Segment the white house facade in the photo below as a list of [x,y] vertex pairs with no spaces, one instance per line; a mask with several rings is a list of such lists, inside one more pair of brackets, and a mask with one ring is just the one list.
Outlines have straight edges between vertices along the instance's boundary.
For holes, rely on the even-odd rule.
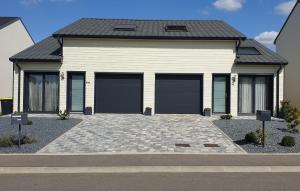
[[14,63],[14,111],[35,112],[54,112],[58,110],[67,110],[71,112],[83,112],[88,108],[92,108],[93,113],[144,113],[148,107],[152,109],[152,114],[203,114],[204,108],[210,108],[213,113],[230,113],[234,115],[250,115],[255,114],[256,110],[271,110],[275,114],[283,97],[284,71],[286,60],[252,39],[248,39],[241,33],[222,21],[172,20],[82,19],[56,32],[50,37],[10,58]]

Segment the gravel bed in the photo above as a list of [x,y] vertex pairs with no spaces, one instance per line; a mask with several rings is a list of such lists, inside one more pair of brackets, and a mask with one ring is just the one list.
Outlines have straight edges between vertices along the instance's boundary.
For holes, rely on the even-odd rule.
[[[291,133],[287,132],[287,126],[285,122],[278,120],[273,120],[269,122],[266,122],[266,126],[267,140],[265,148],[259,145],[248,143],[244,140],[245,135],[250,132],[262,127],[262,122],[256,120],[242,119],[237,120],[218,120],[213,123],[217,126],[232,139],[235,143],[239,145],[246,151],[250,153],[300,153],[300,133]],[[296,142],[296,147],[284,147],[278,144],[284,136],[291,136],[295,138]]]
[[[34,123],[28,126],[22,126],[22,134],[32,136],[37,140],[37,143],[33,144],[22,145],[19,149],[17,146],[9,147],[0,147],[0,153],[34,153],[36,152],[45,146],[64,133],[82,121],[81,119],[71,118],[68,120],[59,120],[54,117],[32,117],[28,118]],[[10,117],[0,117],[0,137],[14,135],[18,136],[18,127],[12,127],[10,123]]]

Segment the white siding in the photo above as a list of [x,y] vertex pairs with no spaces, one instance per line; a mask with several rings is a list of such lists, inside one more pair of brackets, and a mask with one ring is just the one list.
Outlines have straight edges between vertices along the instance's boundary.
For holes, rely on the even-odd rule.
[[277,52],[282,56],[288,60],[288,64],[285,68],[284,93],[284,98],[290,100],[300,109],[300,90],[299,86],[300,80],[299,74],[300,68],[300,56],[299,52],[300,46],[300,36],[299,38],[300,30],[300,4],[299,2],[286,24],[277,40],[276,44],[277,48]]
[[[57,72],[60,70],[61,64],[59,63],[45,63],[41,62],[31,63],[21,62],[23,63],[18,63],[21,69],[20,74],[21,72],[20,83],[20,110],[22,113],[23,109],[23,102],[24,102],[23,98],[24,90],[23,92],[24,80],[24,71],[50,71]],[[15,63],[14,70],[14,93],[13,97],[14,99],[13,108],[13,112],[18,111],[18,87],[19,73],[18,68]]]
[[[276,111],[276,105],[277,105],[276,101],[277,87],[277,72],[280,66],[267,66],[247,65],[243,66],[239,65],[240,66],[234,66],[232,69],[232,76],[234,73],[237,77],[237,80],[235,84],[231,86],[231,95],[233,99],[231,99],[231,103],[232,113],[237,112],[238,108],[238,74],[243,74],[268,75],[272,75],[274,76],[273,81],[273,105],[274,115]],[[284,70],[281,70],[279,84],[279,101],[283,101],[283,86],[284,81],[283,76]]]
[[[144,73],[144,107],[152,107],[155,112],[154,104],[155,74],[160,73],[183,73],[204,74],[204,107],[211,107],[212,73],[230,73],[235,57],[235,41],[172,41],[150,40],[106,40],[84,39],[64,39],[64,53],[63,64],[61,70],[62,72],[73,71],[87,71],[86,98],[86,106],[90,106],[94,107],[94,72],[115,72]],[[60,98],[65,100],[66,91],[65,83],[61,83],[61,93]],[[61,107],[65,109],[66,103],[61,102]]]
[[[109,72],[144,73],[144,107],[152,107],[155,113],[154,103],[155,87],[155,74],[163,73],[194,74],[203,74],[203,107],[212,108],[212,74],[231,74],[231,78],[236,77],[236,82],[231,81],[231,113],[236,116],[238,112],[238,74],[270,74],[274,75],[274,109],[276,106],[276,73],[279,67],[277,66],[259,66],[255,65],[239,66],[234,66],[235,54],[235,42],[231,41],[172,41],[150,40],[107,40],[85,39],[65,39],[63,51],[63,64],[53,63],[21,63],[22,70],[60,71],[60,74],[64,74],[65,78],[60,80],[60,110],[66,109],[67,71],[86,71],[86,106],[90,106],[94,108],[94,81],[96,72]],[[282,98],[283,73],[281,73],[280,84],[281,82],[280,97]],[[22,71],[21,82],[22,87],[24,75]],[[23,89],[21,92],[21,100],[23,100]],[[15,87],[15,98],[18,93]],[[17,84],[17,78],[14,83]],[[16,109],[16,103],[13,108]]]

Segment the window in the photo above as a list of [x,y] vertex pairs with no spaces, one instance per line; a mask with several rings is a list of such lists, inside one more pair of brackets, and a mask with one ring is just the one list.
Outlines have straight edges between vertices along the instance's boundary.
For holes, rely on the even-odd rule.
[[188,31],[186,26],[182,25],[169,25],[165,27],[165,31],[168,32],[187,32]]
[[239,79],[239,103],[238,101],[239,107],[239,113],[242,114],[255,114],[257,110],[271,110],[272,112],[273,94],[273,83],[272,76],[240,76]]
[[57,73],[26,73],[25,76],[25,86],[24,97],[25,95],[24,104],[24,111],[29,112],[54,112],[58,109],[59,83],[59,78]]
[[239,55],[260,55],[260,53],[256,48],[252,47],[239,47],[237,53]]
[[134,25],[117,25],[114,27],[114,31],[136,31],[136,28],[138,28]]

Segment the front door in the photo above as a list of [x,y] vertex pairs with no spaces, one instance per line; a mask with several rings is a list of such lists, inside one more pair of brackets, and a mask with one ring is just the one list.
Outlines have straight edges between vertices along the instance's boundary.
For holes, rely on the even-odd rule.
[[83,112],[84,110],[84,106],[85,98],[84,100],[85,94],[85,73],[77,72],[75,73],[71,72],[73,73],[68,73],[68,102],[67,100],[68,106],[68,111],[75,112]]
[[229,113],[230,107],[229,109],[230,97],[230,80],[229,82],[230,78],[229,75],[214,75],[213,78],[213,113]]

